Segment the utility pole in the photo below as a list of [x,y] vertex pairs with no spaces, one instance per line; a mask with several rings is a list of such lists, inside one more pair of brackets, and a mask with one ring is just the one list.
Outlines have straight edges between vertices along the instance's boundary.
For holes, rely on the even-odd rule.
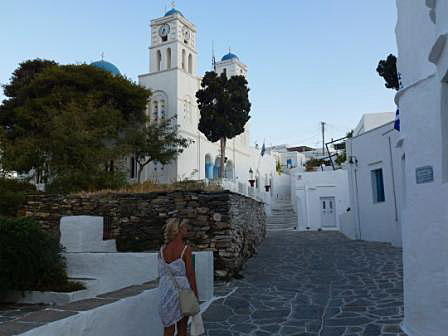
[[321,122],[322,132],[322,155],[325,156],[325,127],[326,123],[325,122]]

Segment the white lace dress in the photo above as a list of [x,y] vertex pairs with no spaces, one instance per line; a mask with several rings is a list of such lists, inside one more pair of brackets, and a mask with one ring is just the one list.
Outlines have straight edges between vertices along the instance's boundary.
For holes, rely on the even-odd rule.
[[180,321],[183,317],[181,311],[177,290],[168,273],[168,267],[177,281],[180,288],[190,289],[190,285],[186,275],[186,269],[185,264],[182,258],[187,247],[186,245],[179,258],[167,264],[163,256],[163,246],[160,251],[158,266],[160,278],[159,281],[160,300],[159,311],[164,327],[168,327]]

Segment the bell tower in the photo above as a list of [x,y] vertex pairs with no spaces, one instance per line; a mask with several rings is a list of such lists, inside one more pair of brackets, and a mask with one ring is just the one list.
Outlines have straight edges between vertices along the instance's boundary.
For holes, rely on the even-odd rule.
[[216,71],[219,75],[220,73],[225,72],[228,78],[239,75],[245,76],[247,79],[248,67],[240,61],[238,56],[232,53],[229,48],[229,53],[222,57],[221,61],[217,62],[215,66],[216,66]]
[[197,56],[196,43],[196,28],[191,22],[187,20],[181,12],[175,8],[173,2],[173,8],[162,17],[151,21],[151,36],[150,59],[150,73],[154,73],[178,69],[194,76],[196,75]]

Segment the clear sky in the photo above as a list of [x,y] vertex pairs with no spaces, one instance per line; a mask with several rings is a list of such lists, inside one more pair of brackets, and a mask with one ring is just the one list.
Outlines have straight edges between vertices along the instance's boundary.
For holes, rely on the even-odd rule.
[[[265,140],[267,145],[286,143],[293,145],[305,144],[319,147],[321,120],[328,123],[327,136],[336,138],[355,127],[363,113],[394,111],[393,91],[384,87],[384,81],[375,73],[379,59],[396,52],[394,29],[396,20],[396,9],[394,0],[288,0],[284,1],[252,0],[177,0],[176,7],[198,28],[199,75],[210,69],[212,40],[215,44],[216,55],[220,58],[231,48],[249,68],[252,107],[251,116],[252,142]],[[52,59],[62,64],[90,62],[100,59],[103,51],[106,60],[115,64],[123,74],[136,81],[139,74],[148,72],[149,66],[148,48],[150,43],[149,23],[151,19],[163,16],[165,7],[170,10],[170,2],[159,0],[38,0],[2,1],[0,3],[0,83],[7,83],[13,70],[24,60],[36,58]]]

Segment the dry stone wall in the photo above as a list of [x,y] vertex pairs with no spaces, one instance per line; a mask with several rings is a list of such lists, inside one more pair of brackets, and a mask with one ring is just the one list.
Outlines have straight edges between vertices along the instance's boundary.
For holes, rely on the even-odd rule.
[[194,192],[177,191],[173,192],[145,193],[115,193],[75,195],[30,195],[21,211],[22,215],[34,217],[44,229],[59,237],[59,221],[62,216],[79,215],[92,215],[103,216],[105,221],[105,239],[116,239],[118,250],[124,252],[128,251],[137,252],[158,250],[163,242],[163,227],[168,220],[176,218],[190,225],[190,233],[188,239],[190,245],[197,251],[210,250],[214,252],[215,275],[220,278],[232,276],[238,273],[245,261],[255,253],[257,247],[266,236],[266,217],[263,203],[241,195],[229,192]]

